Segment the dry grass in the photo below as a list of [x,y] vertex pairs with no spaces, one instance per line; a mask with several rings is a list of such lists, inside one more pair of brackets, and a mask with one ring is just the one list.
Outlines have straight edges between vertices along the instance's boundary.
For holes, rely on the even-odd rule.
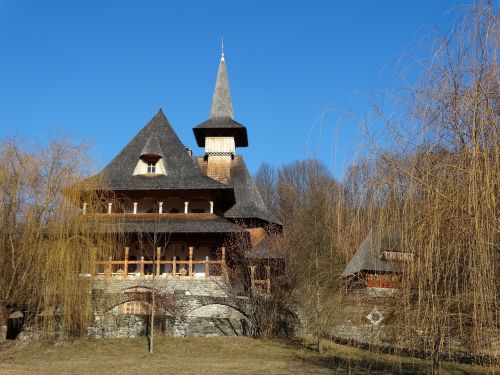
[[[155,373],[178,374],[263,374],[316,374],[345,373],[368,374],[399,373],[427,374],[431,364],[424,361],[387,355],[378,355],[365,351],[331,343],[325,343],[325,354],[319,355],[301,345],[277,340],[267,341],[238,337],[196,338],[180,338],[162,337],[157,339],[155,355],[148,354],[146,338],[111,340],[81,340],[51,344],[40,342],[6,344],[0,348],[0,374],[96,374],[114,374],[118,373],[137,374],[151,371]],[[487,373],[487,370],[475,367],[443,364],[442,373],[449,374],[474,374]]]

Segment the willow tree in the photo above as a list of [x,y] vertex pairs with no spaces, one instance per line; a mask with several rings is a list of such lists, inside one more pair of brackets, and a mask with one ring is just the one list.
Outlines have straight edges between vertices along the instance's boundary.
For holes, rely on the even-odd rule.
[[498,117],[500,109],[498,55],[497,51],[500,39],[498,9],[490,3],[479,2],[463,12],[450,35],[440,37],[433,45],[432,59],[423,71],[415,86],[406,89],[400,97],[398,111],[405,114],[397,121],[383,116],[397,146],[390,151],[377,150],[380,166],[371,181],[383,181],[384,188],[371,204],[381,204],[385,224],[400,228],[404,250],[414,252],[414,260],[405,267],[402,290],[398,300],[399,317],[406,337],[418,337],[423,349],[429,351],[434,362],[458,340],[469,352],[480,355],[493,349],[492,345],[499,332],[498,282],[500,275],[498,264],[500,251],[500,229],[498,220],[500,184],[500,127]]
[[53,332],[57,320],[57,330],[66,335],[76,335],[85,330],[89,322],[91,309],[89,275],[94,271],[96,259],[107,254],[112,248],[112,240],[105,235],[95,232],[98,228],[93,221],[95,216],[81,215],[81,202],[86,201],[86,211],[99,211],[102,201],[96,190],[97,184],[102,188],[102,183],[95,180],[83,180],[89,165],[85,147],[81,145],[72,145],[67,139],[53,140],[43,149],[29,149],[16,140],[4,139],[0,144],[0,325],[5,327],[10,313],[16,309],[25,313],[25,321],[41,333]]

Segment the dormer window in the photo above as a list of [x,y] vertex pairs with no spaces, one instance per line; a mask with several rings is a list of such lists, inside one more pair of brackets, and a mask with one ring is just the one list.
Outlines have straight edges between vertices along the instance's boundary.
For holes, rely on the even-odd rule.
[[155,174],[156,172],[156,166],[157,162],[155,161],[148,161],[147,172],[149,174]]

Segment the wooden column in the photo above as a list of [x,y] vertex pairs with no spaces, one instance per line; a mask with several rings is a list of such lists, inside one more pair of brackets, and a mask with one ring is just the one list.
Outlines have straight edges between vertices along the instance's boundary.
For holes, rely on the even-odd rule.
[[159,214],[162,214],[163,212],[163,202],[159,202]]
[[84,202],[82,208],[82,214],[86,214],[87,208],[87,204],[88,203]]
[[212,201],[210,201],[210,213],[213,214],[214,212],[214,202]]
[[106,263],[105,270],[105,276],[106,276],[110,277],[112,273],[112,266],[111,261],[112,263],[112,257],[109,257],[109,261]]
[[204,267],[205,275],[205,277],[208,277],[209,275],[209,258],[210,257],[206,256]]
[[222,273],[224,276],[227,275],[226,259],[225,246],[221,247],[221,267]]
[[193,258],[193,247],[189,247],[189,260],[188,269],[189,271],[188,275],[191,276],[193,275],[193,262],[192,264]]
[[172,266],[172,276],[175,276],[176,274],[176,263],[177,257],[175,256],[173,257]]
[[270,294],[271,290],[271,276],[270,267],[268,264],[266,267],[266,279],[267,293]]
[[188,212],[188,208],[189,202],[184,202],[185,206],[184,209],[184,213],[187,214]]
[[140,266],[140,276],[143,277],[144,277],[144,256],[141,257]]
[[160,274],[160,263],[161,251],[161,247],[157,247],[156,250],[156,276],[159,276]]
[[129,251],[129,247],[125,247],[124,250],[124,276],[127,277],[128,275],[128,265]]
[[112,212],[112,204],[110,201],[108,204],[108,212],[106,213],[111,214]]
[[133,204],[133,214],[137,214],[137,210],[138,204],[139,203],[135,202]]

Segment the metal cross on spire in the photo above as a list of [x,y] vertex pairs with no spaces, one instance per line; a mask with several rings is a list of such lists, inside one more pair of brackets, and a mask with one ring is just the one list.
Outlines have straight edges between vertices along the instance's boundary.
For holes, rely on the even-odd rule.
[[221,40],[221,60],[224,60],[224,40],[222,35]]

